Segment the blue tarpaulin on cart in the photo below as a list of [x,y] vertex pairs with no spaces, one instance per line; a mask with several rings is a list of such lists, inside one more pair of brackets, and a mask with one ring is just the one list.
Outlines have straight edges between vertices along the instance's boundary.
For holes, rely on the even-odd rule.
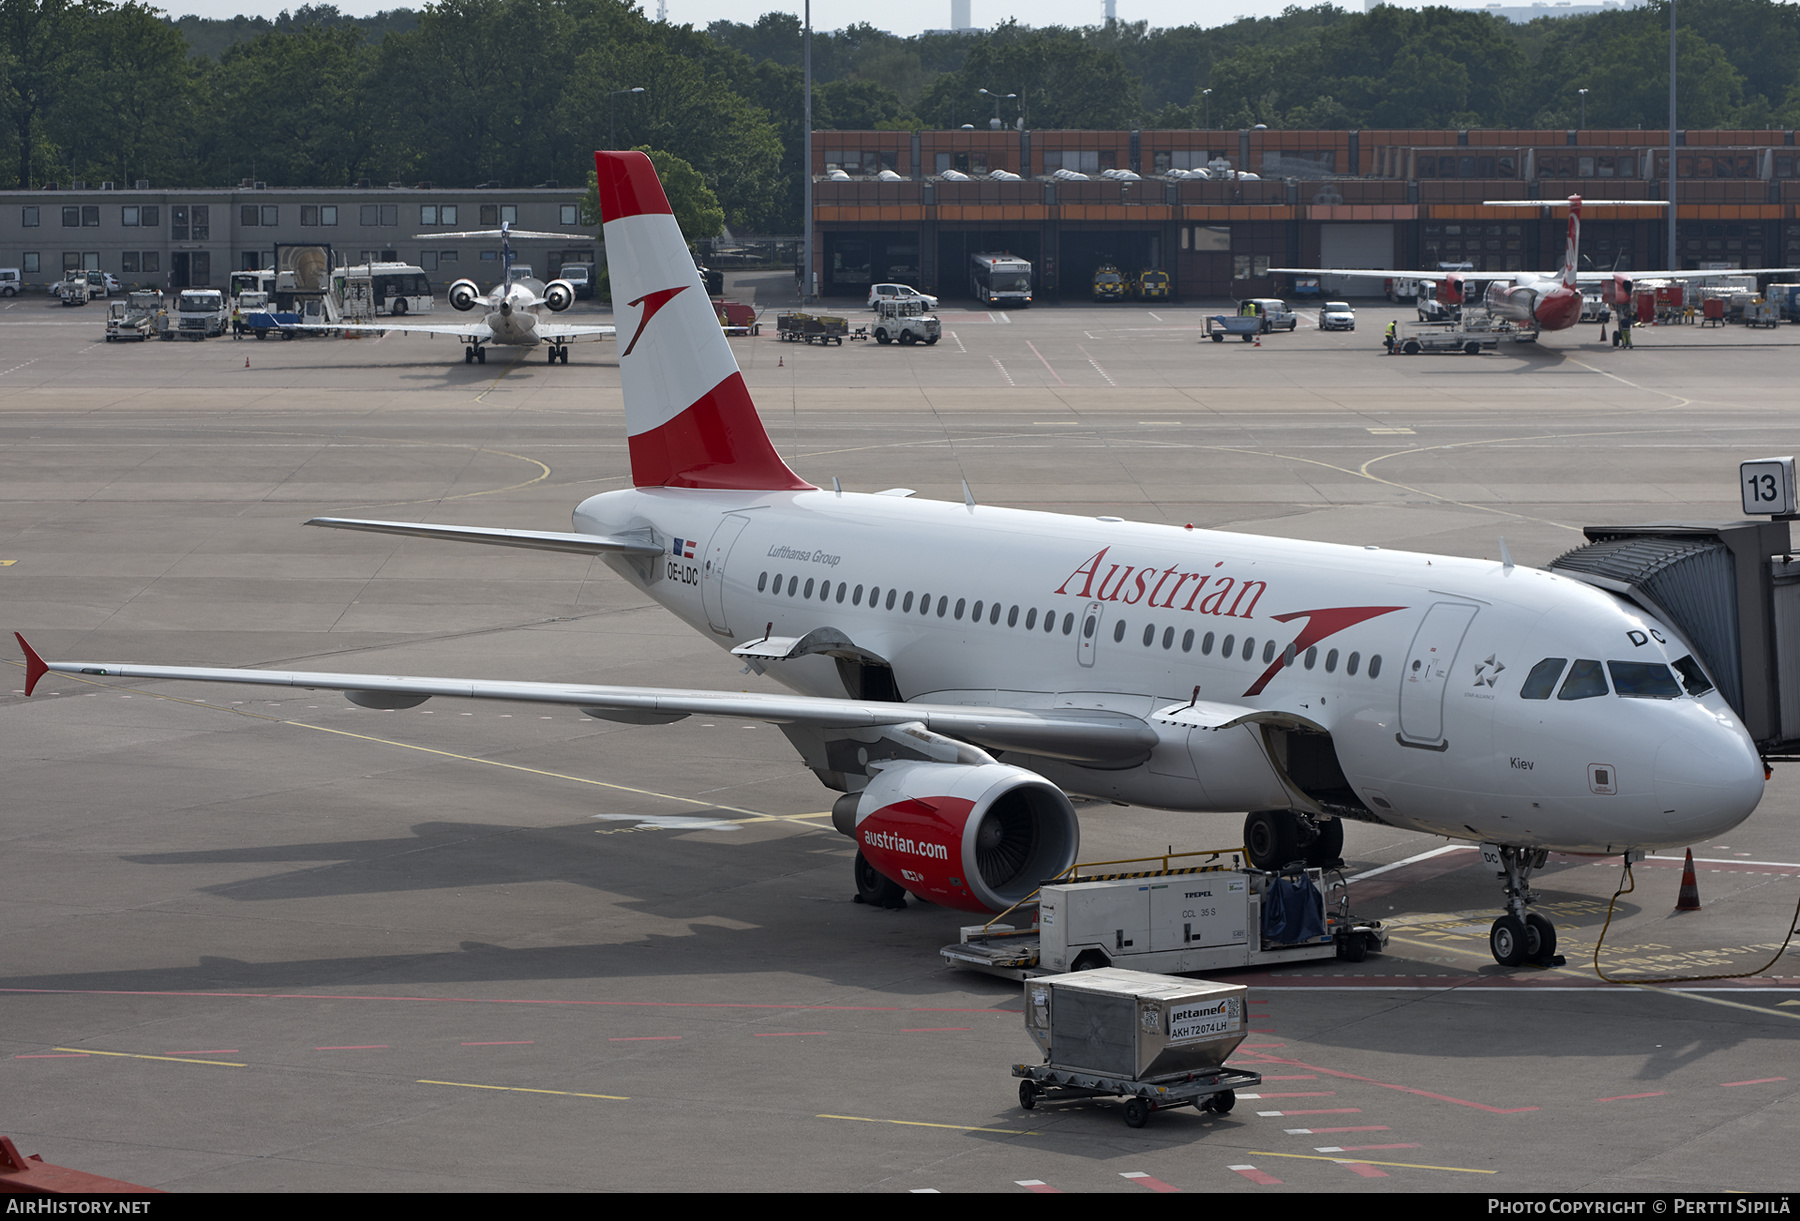
[[1265,943],[1295,944],[1320,939],[1324,934],[1324,897],[1305,874],[1274,879],[1263,898],[1262,909],[1262,935]]

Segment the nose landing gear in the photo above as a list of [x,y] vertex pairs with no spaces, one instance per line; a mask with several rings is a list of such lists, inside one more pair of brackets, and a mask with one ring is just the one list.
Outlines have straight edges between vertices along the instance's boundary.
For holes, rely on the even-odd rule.
[[1557,940],[1554,925],[1545,917],[1528,909],[1538,898],[1529,885],[1531,873],[1546,863],[1548,850],[1482,845],[1484,859],[1492,864],[1496,855],[1502,872],[1496,875],[1504,879],[1507,913],[1496,919],[1490,929],[1490,950],[1496,962],[1503,966],[1514,967],[1529,962],[1546,967],[1563,965],[1565,959],[1556,953]]

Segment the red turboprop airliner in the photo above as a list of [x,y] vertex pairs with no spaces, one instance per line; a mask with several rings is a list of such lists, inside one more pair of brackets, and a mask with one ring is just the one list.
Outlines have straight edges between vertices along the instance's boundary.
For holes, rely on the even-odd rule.
[[[1484,273],[1459,271],[1398,271],[1390,269],[1270,268],[1271,274],[1324,275],[1420,279],[1438,284],[1438,299],[1446,305],[1468,304],[1473,285],[1487,284],[1480,301],[1491,315],[1540,332],[1567,330],[1581,320],[1584,288],[1597,289],[1604,304],[1616,308],[1631,300],[1635,282],[1650,280],[1686,281],[1740,275],[1768,276],[1793,272],[1793,268],[1625,271],[1577,273],[1579,232],[1584,201],[1577,195],[1566,200],[1569,213],[1565,257],[1559,272]],[[1589,201],[1585,207],[1667,207],[1664,201]],[[1557,205],[1547,201],[1484,201],[1484,206],[1540,208]]]

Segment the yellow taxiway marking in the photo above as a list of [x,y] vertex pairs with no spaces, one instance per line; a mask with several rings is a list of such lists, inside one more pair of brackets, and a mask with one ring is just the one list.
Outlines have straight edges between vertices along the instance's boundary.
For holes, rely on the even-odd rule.
[[248,1067],[248,1064],[168,1056],[164,1056],[61,1047],[52,1048],[60,1052],[99,1056],[106,1056],[149,1060],[207,1064],[234,1067]]
[[915,1126],[963,1131],[996,1133],[1010,1135],[1038,1135],[1042,1133],[1030,1131],[994,1128],[969,1125],[962,1125],[840,1115],[820,1114],[815,1118],[850,1121],[882,1123],[903,1126]]
[[1353,1164],[1446,1171],[1463,1173],[1494,1174],[1499,1173],[1493,1170],[1404,1163],[1324,1155],[1307,1155],[1261,1151],[1246,1151],[1247,1156],[1265,1157],[1271,1156],[1302,1160],[1320,1160],[1343,1164]]
[[10,566],[16,564],[18,561],[11,559],[0,560],[0,566]]
[[[1688,991],[1658,986],[1652,982],[1616,980],[1606,982],[1623,987],[1769,1015],[1800,1020],[1800,1014],[1782,1014],[1775,1007],[1745,1003]],[[1424,942],[1390,936],[1391,941],[1424,949],[1453,952],[1476,958],[1492,957],[1442,942]],[[1567,978],[1589,979],[1589,972],[1566,968],[1548,968],[1545,973],[1554,973]]]
[[629,1100],[629,1096],[621,1096],[521,1087],[510,1087],[472,1083],[463,1083],[423,1079],[419,1079],[416,1083],[510,1092],[516,1092],[613,1100]]

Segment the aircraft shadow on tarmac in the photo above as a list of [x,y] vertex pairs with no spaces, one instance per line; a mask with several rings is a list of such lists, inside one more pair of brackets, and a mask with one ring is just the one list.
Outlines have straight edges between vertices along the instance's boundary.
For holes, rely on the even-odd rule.
[[[194,964],[0,978],[0,988],[24,990],[279,991],[348,987],[407,993],[543,981],[590,981],[603,990],[611,980],[780,972],[904,997],[939,998],[947,986],[985,997],[1000,1011],[1019,1008],[1018,984],[973,973],[944,977],[935,952],[967,917],[917,902],[897,913],[851,904],[846,851],[817,839],[710,839],[660,832],[596,841],[588,824],[527,828],[448,821],[416,824],[412,836],[129,855],[127,862],[154,867],[268,863],[293,867],[270,875],[198,887],[198,892],[240,902],[331,900],[562,881],[609,895],[585,920],[672,921],[680,930],[631,932],[620,940],[516,949],[468,939],[456,950],[252,962],[202,954]],[[1477,981],[1534,975],[1485,963],[1465,975],[1446,972],[1443,991],[1363,992],[1305,1018],[1298,1012],[1283,1015],[1283,1036],[1304,1041],[1311,1057],[1335,1049],[1405,1054],[1438,1027],[1435,1055],[1480,1059],[1618,1056],[1623,1038],[1649,1053],[1637,1076],[1652,1081],[1706,1056],[1770,1034],[1766,1019],[1632,989],[1497,995]],[[1405,894],[1406,909],[1456,911],[1472,906],[1466,879],[1447,874]],[[1431,964],[1400,945],[1365,964],[1361,973],[1417,979]],[[1345,966],[1329,961],[1279,972],[1295,982],[1335,982]],[[1594,906],[1592,892],[1541,890],[1546,905]],[[1636,917],[1639,909],[1621,904],[1616,919]],[[694,811],[694,817],[730,818],[725,811]],[[1597,932],[1597,918],[1582,917],[1579,928]]]

